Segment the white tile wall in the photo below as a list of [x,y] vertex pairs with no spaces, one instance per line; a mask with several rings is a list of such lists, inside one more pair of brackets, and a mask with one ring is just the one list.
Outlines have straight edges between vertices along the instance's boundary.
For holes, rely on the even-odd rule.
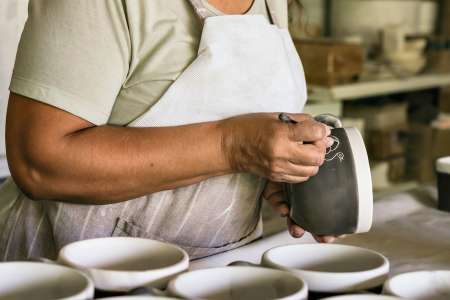
[[15,58],[17,47],[20,37],[27,15],[28,0],[1,0],[0,3],[0,178],[7,174],[7,167],[5,159],[5,143],[4,138],[7,101],[9,94],[8,89]]

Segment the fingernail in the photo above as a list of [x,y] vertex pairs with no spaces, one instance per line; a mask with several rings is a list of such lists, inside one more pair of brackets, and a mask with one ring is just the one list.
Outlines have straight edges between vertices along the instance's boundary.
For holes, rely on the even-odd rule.
[[331,128],[328,126],[326,126],[326,136],[332,135],[331,134]]
[[293,226],[292,225],[289,229],[289,232],[292,237],[295,237],[295,230]]
[[334,143],[334,141],[331,137],[327,137],[326,140],[326,146],[327,148],[331,147]]
[[290,211],[288,206],[284,204],[280,204],[278,208],[278,213],[279,213],[281,217],[286,217],[289,213]]
[[326,238],[326,243],[332,243],[337,239],[333,237],[332,237],[327,239]]
[[303,235],[304,231],[301,229],[297,227],[294,227],[295,237],[299,238],[300,237]]

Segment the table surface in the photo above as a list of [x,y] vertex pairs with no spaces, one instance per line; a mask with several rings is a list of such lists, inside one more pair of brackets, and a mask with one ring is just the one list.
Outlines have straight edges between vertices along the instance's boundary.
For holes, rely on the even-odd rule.
[[[348,236],[342,239],[338,239],[336,243],[365,247],[382,253],[389,259],[391,267],[390,275],[419,270],[432,270],[441,269],[450,270],[450,214],[436,210],[436,191],[428,188],[418,188],[411,191],[392,194],[376,199],[374,206],[374,221],[372,229],[369,233]],[[301,239],[293,239],[284,228],[285,222],[279,218],[271,220],[266,220],[266,224],[269,224],[268,234],[262,239],[235,250],[192,262],[191,269],[225,266],[234,261],[243,260],[259,264],[262,254],[268,249],[282,245],[300,243],[315,243],[311,235],[307,234]]]

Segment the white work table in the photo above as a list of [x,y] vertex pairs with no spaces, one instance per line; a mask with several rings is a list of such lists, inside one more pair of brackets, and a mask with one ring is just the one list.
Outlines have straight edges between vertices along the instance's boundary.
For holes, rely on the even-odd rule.
[[[383,254],[390,260],[391,266],[390,275],[416,270],[450,269],[450,214],[436,210],[435,194],[434,190],[422,188],[407,192],[397,193],[382,197],[375,201],[374,212],[374,222],[372,230],[368,233],[348,236],[337,241],[336,243],[354,245],[372,249]],[[284,222],[273,220],[270,224],[270,232],[277,228],[283,230],[241,248],[200,260],[191,262],[191,269],[224,266],[234,261],[241,260],[258,263],[264,251],[277,246],[296,243],[315,243],[309,233],[300,239],[292,239],[284,228]]]

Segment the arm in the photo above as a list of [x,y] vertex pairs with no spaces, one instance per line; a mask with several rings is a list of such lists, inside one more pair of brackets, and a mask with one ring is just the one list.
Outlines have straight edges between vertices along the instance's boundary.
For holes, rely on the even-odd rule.
[[[89,204],[106,204],[119,202],[164,190],[190,185],[214,176],[236,172],[250,172],[277,181],[300,182],[317,173],[318,168],[323,162],[325,147],[324,139],[329,133],[324,125],[318,123],[304,115],[297,116],[304,121],[296,125],[286,125],[278,121],[275,114],[258,114],[242,116],[221,121],[173,127],[153,128],[130,128],[110,126],[96,126],[71,114],[58,109],[12,93],[9,103],[7,121],[7,156],[13,178],[20,188],[33,199],[42,199]],[[299,146],[301,140],[318,142]]]
[[132,128],[108,126],[96,126],[75,116],[58,109],[12,93],[9,103],[7,121],[7,155],[12,175],[19,186],[33,199],[44,199],[86,203],[91,200],[95,204],[113,203],[156,192],[196,183],[209,177],[231,172],[221,152],[221,136],[216,122],[165,128]]

